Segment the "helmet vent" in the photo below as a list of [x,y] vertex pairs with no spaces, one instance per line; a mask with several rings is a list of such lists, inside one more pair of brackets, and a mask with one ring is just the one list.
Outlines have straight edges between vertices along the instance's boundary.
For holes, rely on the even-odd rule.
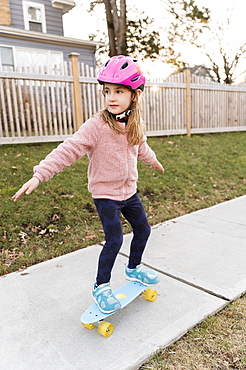
[[108,63],[109,65],[110,59],[105,63],[104,67],[107,67]]
[[126,69],[128,66],[128,62],[126,62],[121,66],[120,70]]
[[132,77],[131,81],[134,82],[140,79],[138,78],[141,76],[137,76],[133,78]]

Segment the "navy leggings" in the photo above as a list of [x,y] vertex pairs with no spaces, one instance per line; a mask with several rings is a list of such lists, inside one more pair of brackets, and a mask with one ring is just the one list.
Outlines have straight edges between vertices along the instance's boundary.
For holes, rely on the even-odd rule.
[[105,235],[105,243],[99,257],[97,277],[96,282],[98,285],[109,282],[111,277],[111,272],[116,258],[123,242],[123,234],[120,213],[122,214],[131,225],[133,232],[133,237],[131,242],[129,262],[129,267],[134,268],[141,263],[141,259],[148,239],[150,234],[151,229],[148,222],[147,217],[139,196],[137,194],[124,201],[118,201],[107,199],[93,199],[102,224]]

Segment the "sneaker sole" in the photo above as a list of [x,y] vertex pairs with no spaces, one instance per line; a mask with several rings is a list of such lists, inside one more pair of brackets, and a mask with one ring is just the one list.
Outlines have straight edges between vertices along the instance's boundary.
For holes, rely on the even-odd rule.
[[160,282],[158,280],[156,283],[152,284],[148,284],[143,282],[139,279],[135,278],[132,278],[127,275],[125,275],[126,280],[138,282],[144,285],[144,286],[148,286],[149,287],[154,286]]

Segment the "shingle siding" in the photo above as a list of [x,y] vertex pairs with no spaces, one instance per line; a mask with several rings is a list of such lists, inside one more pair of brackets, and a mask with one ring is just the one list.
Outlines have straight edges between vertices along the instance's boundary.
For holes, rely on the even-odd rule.
[[24,20],[22,6],[22,1],[20,0],[10,0],[10,8],[12,24],[11,26],[16,28],[23,29],[24,29]]

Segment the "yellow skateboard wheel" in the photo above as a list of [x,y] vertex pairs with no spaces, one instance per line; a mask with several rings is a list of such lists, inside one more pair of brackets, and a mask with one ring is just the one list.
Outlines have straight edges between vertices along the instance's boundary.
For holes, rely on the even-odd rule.
[[112,324],[105,321],[101,321],[99,324],[98,329],[98,333],[103,336],[105,337],[109,337],[113,334],[114,328],[114,326]]
[[92,324],[84,324],[82,323],[83,326],[89,329],[93,329],[95,326]]
[[149,288],[144,291],[145,299],[149,301],[155,301],[157,299],[157,295],[158,295],[157,291]]

